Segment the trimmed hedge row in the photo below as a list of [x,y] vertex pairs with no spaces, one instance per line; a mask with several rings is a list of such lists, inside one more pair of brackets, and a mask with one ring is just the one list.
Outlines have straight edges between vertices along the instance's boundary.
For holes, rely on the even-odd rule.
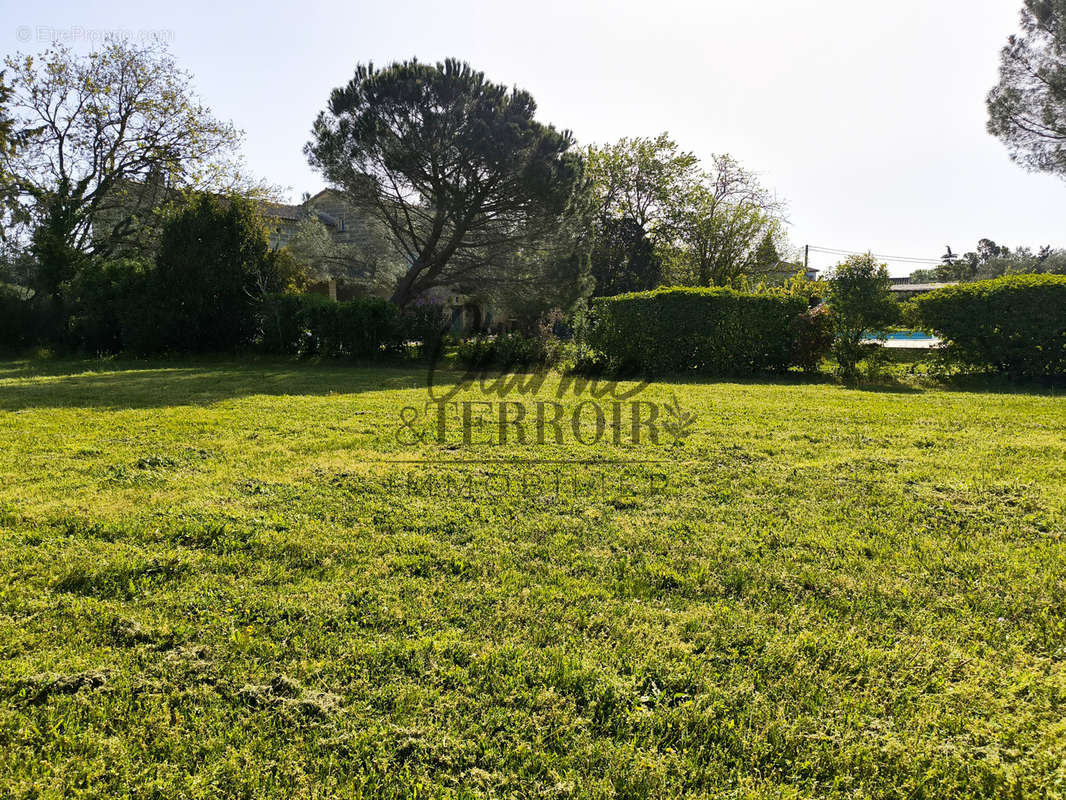
[[30,305],[15,289],[4,284],[0,284],[0,350],[10,349],[15,350],[30,343],[35,326],[35,322]]
[[1037,274],[1033,275],[1013,275],[989,280],[943,288],[914,299],[913,305],[918,325],[946,340],[945,355],[954,362],[971,367],[986,368],[1021,377],[1066,375],[1066,275]]
[[744,293],[725,288],[668,288],[596,299],[593,303],[595,322],[592,334],[592,345],[623,370],[634,370],[644,373],[679,372],[693,370],[716,375],[743,375],[784,371],[794,365],[807,366],[819,362],[832,338],[825,335],[824,315],[809,315],[807,301],[797,296]]
[[440,306],[418,306],[403,310],[388,301],[374,298],[337,302],[316,294],[282,294],[268,297],[261,306],[262,348],[268,352],[304,356],[311,355],[362,358],[400,350],[407,343],[413,341],[432,344],[443,333],[443,318]]
[[532,337],[528,337],[516,332],[512,332],[492,338],[480,337],[465,340],[459,344],[457,355],[459,362],[468,368],[482,369],[491,368],[505,369],[534,366],[548,362],[549,358],[541,341]]

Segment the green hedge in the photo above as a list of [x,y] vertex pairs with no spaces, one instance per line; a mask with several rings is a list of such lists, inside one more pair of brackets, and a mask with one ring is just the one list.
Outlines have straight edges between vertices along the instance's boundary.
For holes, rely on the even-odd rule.
[[820,354],[811,354],[811,348],[820,345],[798,341],[812,326],[799,323],[808,310],[807,301],[797,296],[741,293],[730,289],[663,288],[658,290],[596,299],[592,302],[595,320],[591,344],[621,369],[652,373],[695,371],[717,375],[743,375],[783,371],[802,360],[805,365],[820,359]]
[[442,333],[442,316],[439,307],[421,306],[403,310],[388,301],[374,298],[337,302],[316,294],[282,294],[268,297],[261,307],[261,346],[269,352],[296,355],[319,355],[329,357],[372,357],[384,352],[397,351],[410,341],[426,343]]
[[31,303],[23,297],[16,288],[0,283],[0,350],[16,350],[32,343],[36,325]]
[[793,344],[792,363],[806,371],[812,372],[817,371],[822,361],[831,350],[834,342],[834,332],[831,312],[826,305],[821,304],[802,312],[793,322]]
[[458,348],[457,355],[459,361],[464,367],[478,369],[496,368],[501,369],[528,367],[546,363],[549,359],[542,342],[538,338],[524,336],[516,331],[494,337],[478,337],[461,342]]
[[945,354],[952,361],[969,367],[988,368],[1011,375],[1032,377],[1066,374],[1066,275],[1014,275],[978,282],[943,288],[912,300],[918,325],[946,340]]

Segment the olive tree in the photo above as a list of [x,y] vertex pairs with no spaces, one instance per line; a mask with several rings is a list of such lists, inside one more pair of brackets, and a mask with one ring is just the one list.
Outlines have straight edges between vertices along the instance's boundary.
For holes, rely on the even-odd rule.
[[367,217],[346,221],[349,241],[339,242],[313,210],[300,220],[292,237],[285,247],[299,263],[306,266],[310,278],[317,281],[336,279],[359,286],[370,293],[381,289],[390,291],[406,268],[406,263],[390,245],[386,233],[375,219]]

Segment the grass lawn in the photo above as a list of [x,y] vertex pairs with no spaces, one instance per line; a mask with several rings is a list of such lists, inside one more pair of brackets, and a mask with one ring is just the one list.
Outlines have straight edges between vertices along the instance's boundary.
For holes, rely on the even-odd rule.
[[651,384],[640,400],[677,403],[698,419],[684,445],[600,442],[476,444],[497,430],[492,420],[474,426],[474,443],[405,438],[404,409],[427,399],[423,369],[217,362],[0,362],[0,791],[2,797],[694,797],[1055,798],[1066,791],[1066,400],[1052,390],[965,389],[895,384],[870,391],[802,381]]

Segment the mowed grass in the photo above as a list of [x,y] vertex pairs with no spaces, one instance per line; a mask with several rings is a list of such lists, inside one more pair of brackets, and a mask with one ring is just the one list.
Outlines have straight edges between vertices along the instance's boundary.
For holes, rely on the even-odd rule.
[[[896,385],[868,391],[800,381],[652,384],[639,399],[677,403],[699,419],[683,446],[644,443],[463,445],[450,428],[447,442],[406,443],[400,414],[426,401],[425,370],[256,363],[0,362],[0,797],[694,797],[1044,798],[1066,793],[1066,404],[1052,389],[967,391]],[[552,377],[540,392],[554,400]],[[539,459],[593,463],[530,464]]]

